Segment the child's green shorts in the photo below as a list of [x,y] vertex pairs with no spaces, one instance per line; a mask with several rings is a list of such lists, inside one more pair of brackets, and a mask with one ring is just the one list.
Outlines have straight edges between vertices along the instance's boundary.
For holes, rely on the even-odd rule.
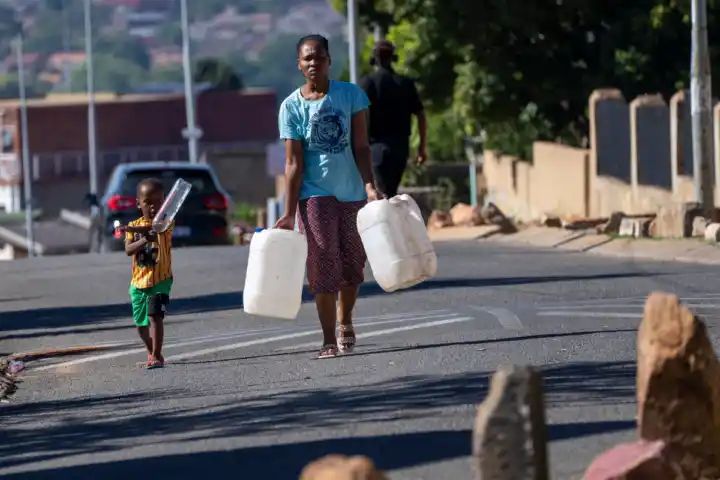
[[149,326],[149,315],[163,313],[169,302],[169,296],[173,282],[173,278],[169,278],[152,287],[144,289],[137,288],[131,285],[129,289],[129,293],[132,307],[133,319],[136,326],[141,327]]

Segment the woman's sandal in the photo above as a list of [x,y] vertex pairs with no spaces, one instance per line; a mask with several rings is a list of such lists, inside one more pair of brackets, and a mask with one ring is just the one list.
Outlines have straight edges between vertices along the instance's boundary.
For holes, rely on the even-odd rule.
[[354,349],[356,342],[356,338],[353,325],[344,325],[340,324],[338,328],[337,342],[340,353],[351,353]]
[[338,346],[331,344],[325,344],[321,349],[317,357],[319,359],[324,359],[333,358],[338,355]]

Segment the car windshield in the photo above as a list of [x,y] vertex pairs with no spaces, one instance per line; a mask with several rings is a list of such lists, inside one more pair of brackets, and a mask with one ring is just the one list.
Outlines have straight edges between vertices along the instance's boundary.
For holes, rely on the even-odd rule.
[[120,187],[123,195],[135,196],[138,182],[146,178],[156,178],[162,181],[166,195],[177,179],[182,178],[192,185],[191,193],[200,194],[206,194],[213,193],[217,191],[212,178],[207,170],[172,169],[148,169],[146,170],[133,170],[127,174]]

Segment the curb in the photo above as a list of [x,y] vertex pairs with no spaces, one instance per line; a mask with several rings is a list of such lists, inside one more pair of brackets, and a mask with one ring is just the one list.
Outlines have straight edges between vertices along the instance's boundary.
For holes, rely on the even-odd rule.
[[589,253],[597,255],[627,258],[635,258],[645,260],[669,261],[710,265],[720,265],[720,247],[706,242],[701,239],[633,239],[625,237],[615,237],[598,234],[594,231],[574,232],[555,228],[541,227],[530,227],[514,234],[498,236],[491,239],[493,242],[500,243],[529,245],[540,248],[549,248],[573,252]]

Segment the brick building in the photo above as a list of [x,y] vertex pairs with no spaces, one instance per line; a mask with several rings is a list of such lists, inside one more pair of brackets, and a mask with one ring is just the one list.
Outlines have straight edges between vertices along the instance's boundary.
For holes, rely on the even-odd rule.
[[[265,146],[276,140],[276,97],[272,91],[248,89],[242,92],[202,92],[196,98],[197,123],[204,133],[200,143],[201,156],[216,168],[224,186],[236,201],[260,204],[274,192],[274,182],[265,171]],[[86,96],[66,96],[28,101],[28,136],[35,207],[50,215],[56,214],[61,208],[74,209],[83,208],[83,199],[88,190],[87,129],[87,109]],[[99,95],[96,100],[96,113],[99,183],[101,191],[115,164],[126,162],[187,159],[187,144],[181,133],[186,124],[184,96],[175,94],[165,95]],[[0,101],[0,209],[17,212],[21,207],[21,149],[20,108],[16,101]]]

